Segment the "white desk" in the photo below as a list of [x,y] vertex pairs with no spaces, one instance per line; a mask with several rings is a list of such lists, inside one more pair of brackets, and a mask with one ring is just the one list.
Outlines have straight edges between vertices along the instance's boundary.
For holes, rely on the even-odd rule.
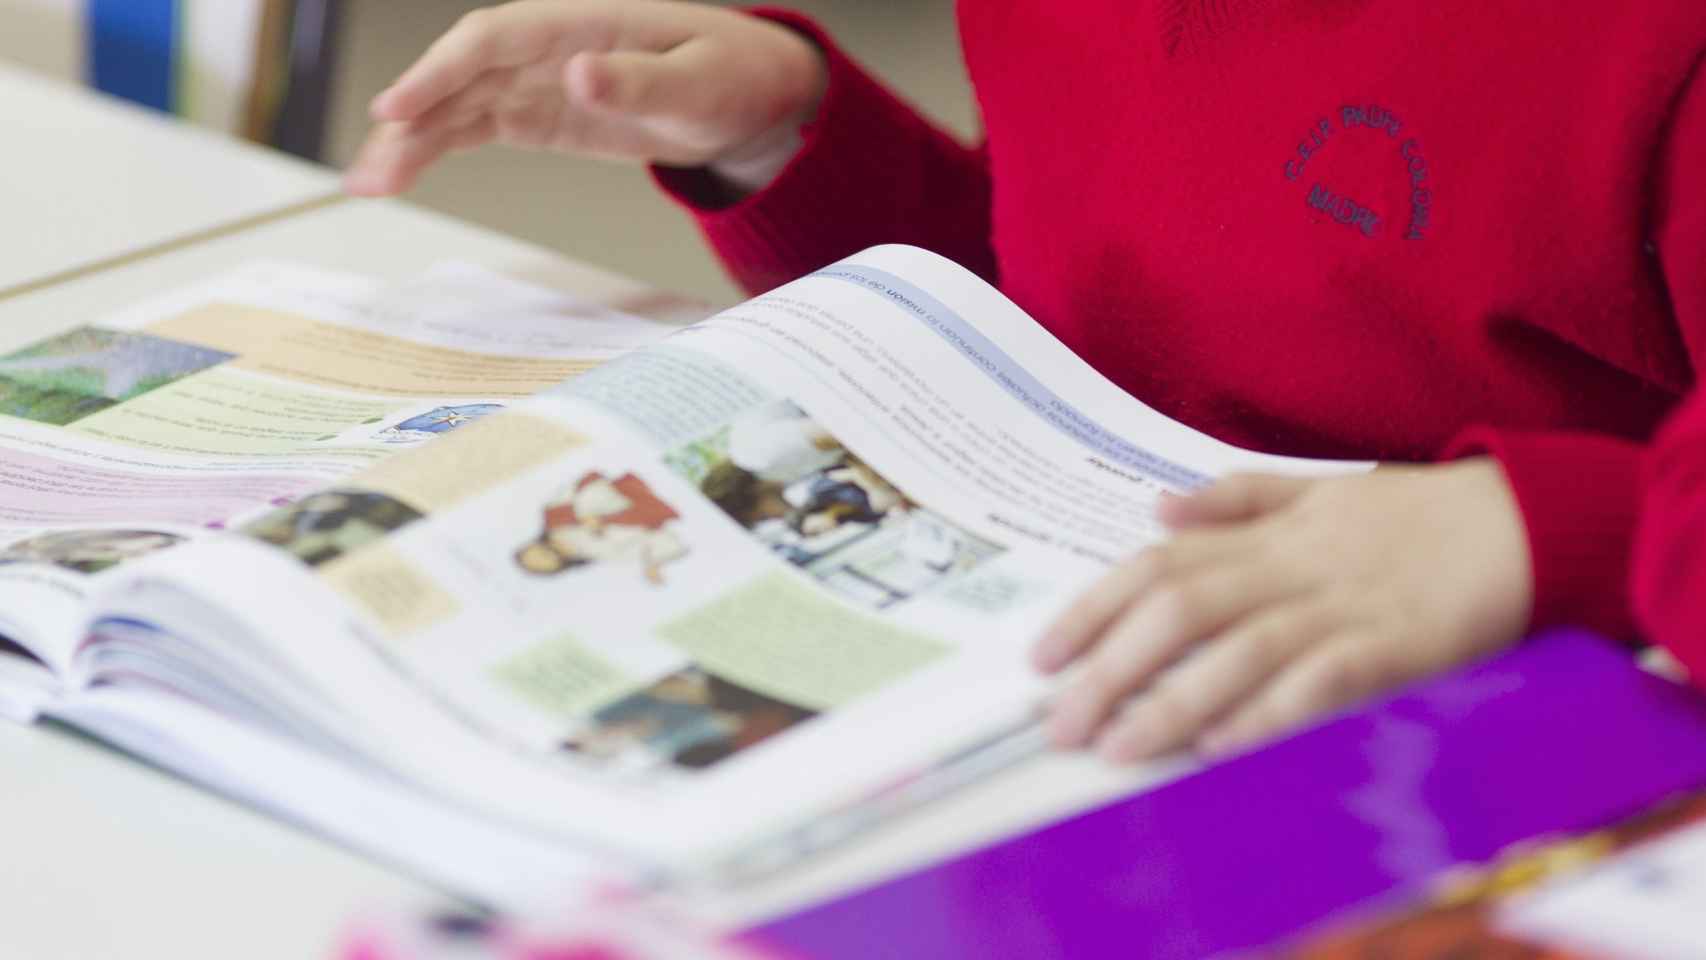
[[0,232],[0,293],[146,250],[155,246],[336,194],[337,178],[329,171],[213,133],[189,127],[114,100],[0,63]]
[[77,322],[90,322],[146,299],[177,291],[258,259],[280,260],[399,281],[446,260],[470,261],[526,281],[557,287],[588,299],[631,308],[656,295],[637,282],[566,259],[543,248],[401,202],[345,200],[84,276],[63,284],[0,299],[0,343],[11,345],[40,337]]
[[[12,772],[0,836],[5,865],[0,878],[0,956],[48,960],[116,955],[186,958],[297,958],[322,954],[354,913],[373,905],[430,903],[433,895],[423,887],[313,838],[58,731],[0,728],[0,768]],[[284,259],[391,278],[407,276],[444,259],[461,259],[610,304],[630,304],[647,292],[635,283],[559,258],[547,251],[402,204],[346,202],[0,302],[0,338],[9,346],[189,284],[256,258]],[[1089,805],[1139,783],[1137,775],[1109,771],[1089,759],[1041,758],[894,822],[856,843],[763,883],[721,895],[712,908],[731,919],[756,919],[840,892]]]

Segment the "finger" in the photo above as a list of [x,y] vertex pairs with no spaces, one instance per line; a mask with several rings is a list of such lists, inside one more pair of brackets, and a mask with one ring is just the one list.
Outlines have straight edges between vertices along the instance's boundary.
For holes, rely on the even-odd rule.
[[1118,763],[1134,762],[1186,746],[1306,650],[1322,640],[1325,617],[1316,607],[1292,602],[1251,616],[1165,672],[1152,689],[1137,696],[1101,734],[1095,747],[1106,759]]
[[494,119],[489,117],[476,117],[472,122],[465,124],[451,133],[446,144],[447,151],[459,151],[471,149],[491,142],[496,134],[496,124]]
[[1375,639],[1356,631],[1336,636],[1288,668],[1254,697],[1199,738],[1198,747],[1207,754],[1215,757],[1296,728],[1317,716],[1356,703],[1409,678],[1402,669],[1371,653],[1377,649]]
[[1056,672],[1078,657],[1143,591],[1166,575],[1171,558],[1163,545],[1144,550],[1131,560],[1112,569],[1076,600],[1046,631],[1031,653],[1034,666],[1045,673]]
[[393,158],[396,152],[396,142],[403,134],[402,124],[384,124],[370,133],[345,171],[343,178],[343,187],[347,193],[357,196],[388,196],[397,193],[398,179],[393,168]]
[[[564,101],[561,111],[550,119],[509,116],[500,121],[500,127],[507,123],[509,133],[505,137],[528,145],[544,146],[585,156],[621,161],[640,161],[682,166],[695,166],[703,161],[703,156],[664,132],[660,132],[641,118],[585,110]],[[523,136],[524,131],[550,128],[549,140],[535,143]]]
[[1292,590],[1288,580],[1275,577],[1270,569],[1252,563],[1210,568],[1197,575],[1157,587],[1134,604],[1095,647],[1082,672],[1053,702],[1048,730],[1057,746],[1074,747],[1088,742],[1118,705],[1135,691],[1148,684],[1159,671],[1203,639],[1221,631],[1245,615],[1288,598]]
[[458,91],[409,122],[410,129],[424,131],[439,127],[463,128],[486,113],[492,111],[501,97],[516,83],[516,70],[509,68],[499,68],[486,71]]
[[376,121],[399,122],[415,119],[467,86],[488,69],[523,65],[546,54],[572,24],[563,23],[560,10],[552,10],[549,5],[523,3],[475,10],[465,15],[393,83],[373,100],[371,112]]
[[411,134],[405,124],[390,124],[373,131],[344,175],[344,189],[354,196],[391,196],[404,192],[412,183],[419,169],[410,170],[406,163],[411,151],[410,143],[420,144],[425,138],[418,134]]
[[391,196],[407,191],[425,168],[450,151],[469,148],[490,139],[494,130],[488,118],[460,127],[441,126],[424,131],[416,130],[405,124],[388,125],[375,132],[344,176],[345,190],[355,196]]
[[713,99],[719,87],[712,81],[716,75],[710,59],[712,44],[704,39],[694,39],[663,52],[620,50],[605,52],[583,51],[572,57],[565,68],[565,84],[573,102],[589,110],[640,116],[710,118],[721,112]]
[[1250,521],[1290,503],[1317,481],[1311,478],[1264,474],[1246,474],[1226,477],[1204,489],[1188,495],[1163,494],[1158,507],[1158,514],[1163,523],[1173,529],[1209,524],[1224,524]]
[[1243,554],[1247,548],[1242,541],[1219,532],[1212,534],[1184,536],[1145,549],[1135,557],[1106,574],[1050,626],[1033,651],[1033,664],[1041,671],[1051,673],[1059,671],[1087,650],[1117,616],[1146,590],[1168,577],[1182,574],[1208,563]]

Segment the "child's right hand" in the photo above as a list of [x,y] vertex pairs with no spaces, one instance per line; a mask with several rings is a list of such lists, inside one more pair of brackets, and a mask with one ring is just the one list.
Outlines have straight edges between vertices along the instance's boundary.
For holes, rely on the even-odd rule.
[[741,13],[673,0],[522,0],[469,13],[371,104],[377,126],[346,174],[346,189],[355,195],[391,195],[407,190],[422,171],[448,152],[491,142],[684,167],[710,166],[738,193],[760,189],[781,170],[798,147],[801,127],[812,118],[828,79],[822,55],[809,41],[785,27]]

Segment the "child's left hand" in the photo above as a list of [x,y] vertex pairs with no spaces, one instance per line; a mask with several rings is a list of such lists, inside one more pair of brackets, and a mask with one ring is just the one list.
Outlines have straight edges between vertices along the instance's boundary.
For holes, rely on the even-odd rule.
[[1316,715],[1506,647],[1518,640],[1531,614],[1532,578],[1524,525],[1499,464],[1487,457],[1437,466],[1384,468],[1359,476],[1319,479],[1256,475],[1228,478],[1193,496],[1167,498],[1161,516],[1176,535],[1114,570],[1064,614],[1033,652],[1039,668],[1053,673],[1080,659],[1084,669],[1054,700],[1048,725],[1056,744],[1065,747],[1092,745],[1110,760],[1129,762],[1190,745],[1214,754],[1286,730]]

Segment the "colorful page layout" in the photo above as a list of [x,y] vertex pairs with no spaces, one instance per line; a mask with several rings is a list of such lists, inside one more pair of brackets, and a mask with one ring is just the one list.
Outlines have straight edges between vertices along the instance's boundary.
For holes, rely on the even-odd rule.
[[352,473],[485,417],[671,330],[464,267],[445,267],[397,287],[300,268],[260,265],[96,324],[80,324],[0,357],[0,630],[57,662],[68,653],[86,594],[86,578],[291,502]]
[[349,734],[406,771],[549,827],[584,826],[658,856],[719,854],[764,832],[792,828],[1030,715],[1047,689],[1025,655],[1047,620],[1109,565],[1162,535],[1152,512],[1157,497],[1233,467],[1295,470],[1358,469],[1243,454],[1164,419],[1103,380],[996,292],[936,257],[910,248],[882,248],[731,310],[420,449],[410,451],[245,523],[235,536],[152,570],[188,583],[200,568],[244,569],[252,589],[222,581],[224,604],[354,717]]

